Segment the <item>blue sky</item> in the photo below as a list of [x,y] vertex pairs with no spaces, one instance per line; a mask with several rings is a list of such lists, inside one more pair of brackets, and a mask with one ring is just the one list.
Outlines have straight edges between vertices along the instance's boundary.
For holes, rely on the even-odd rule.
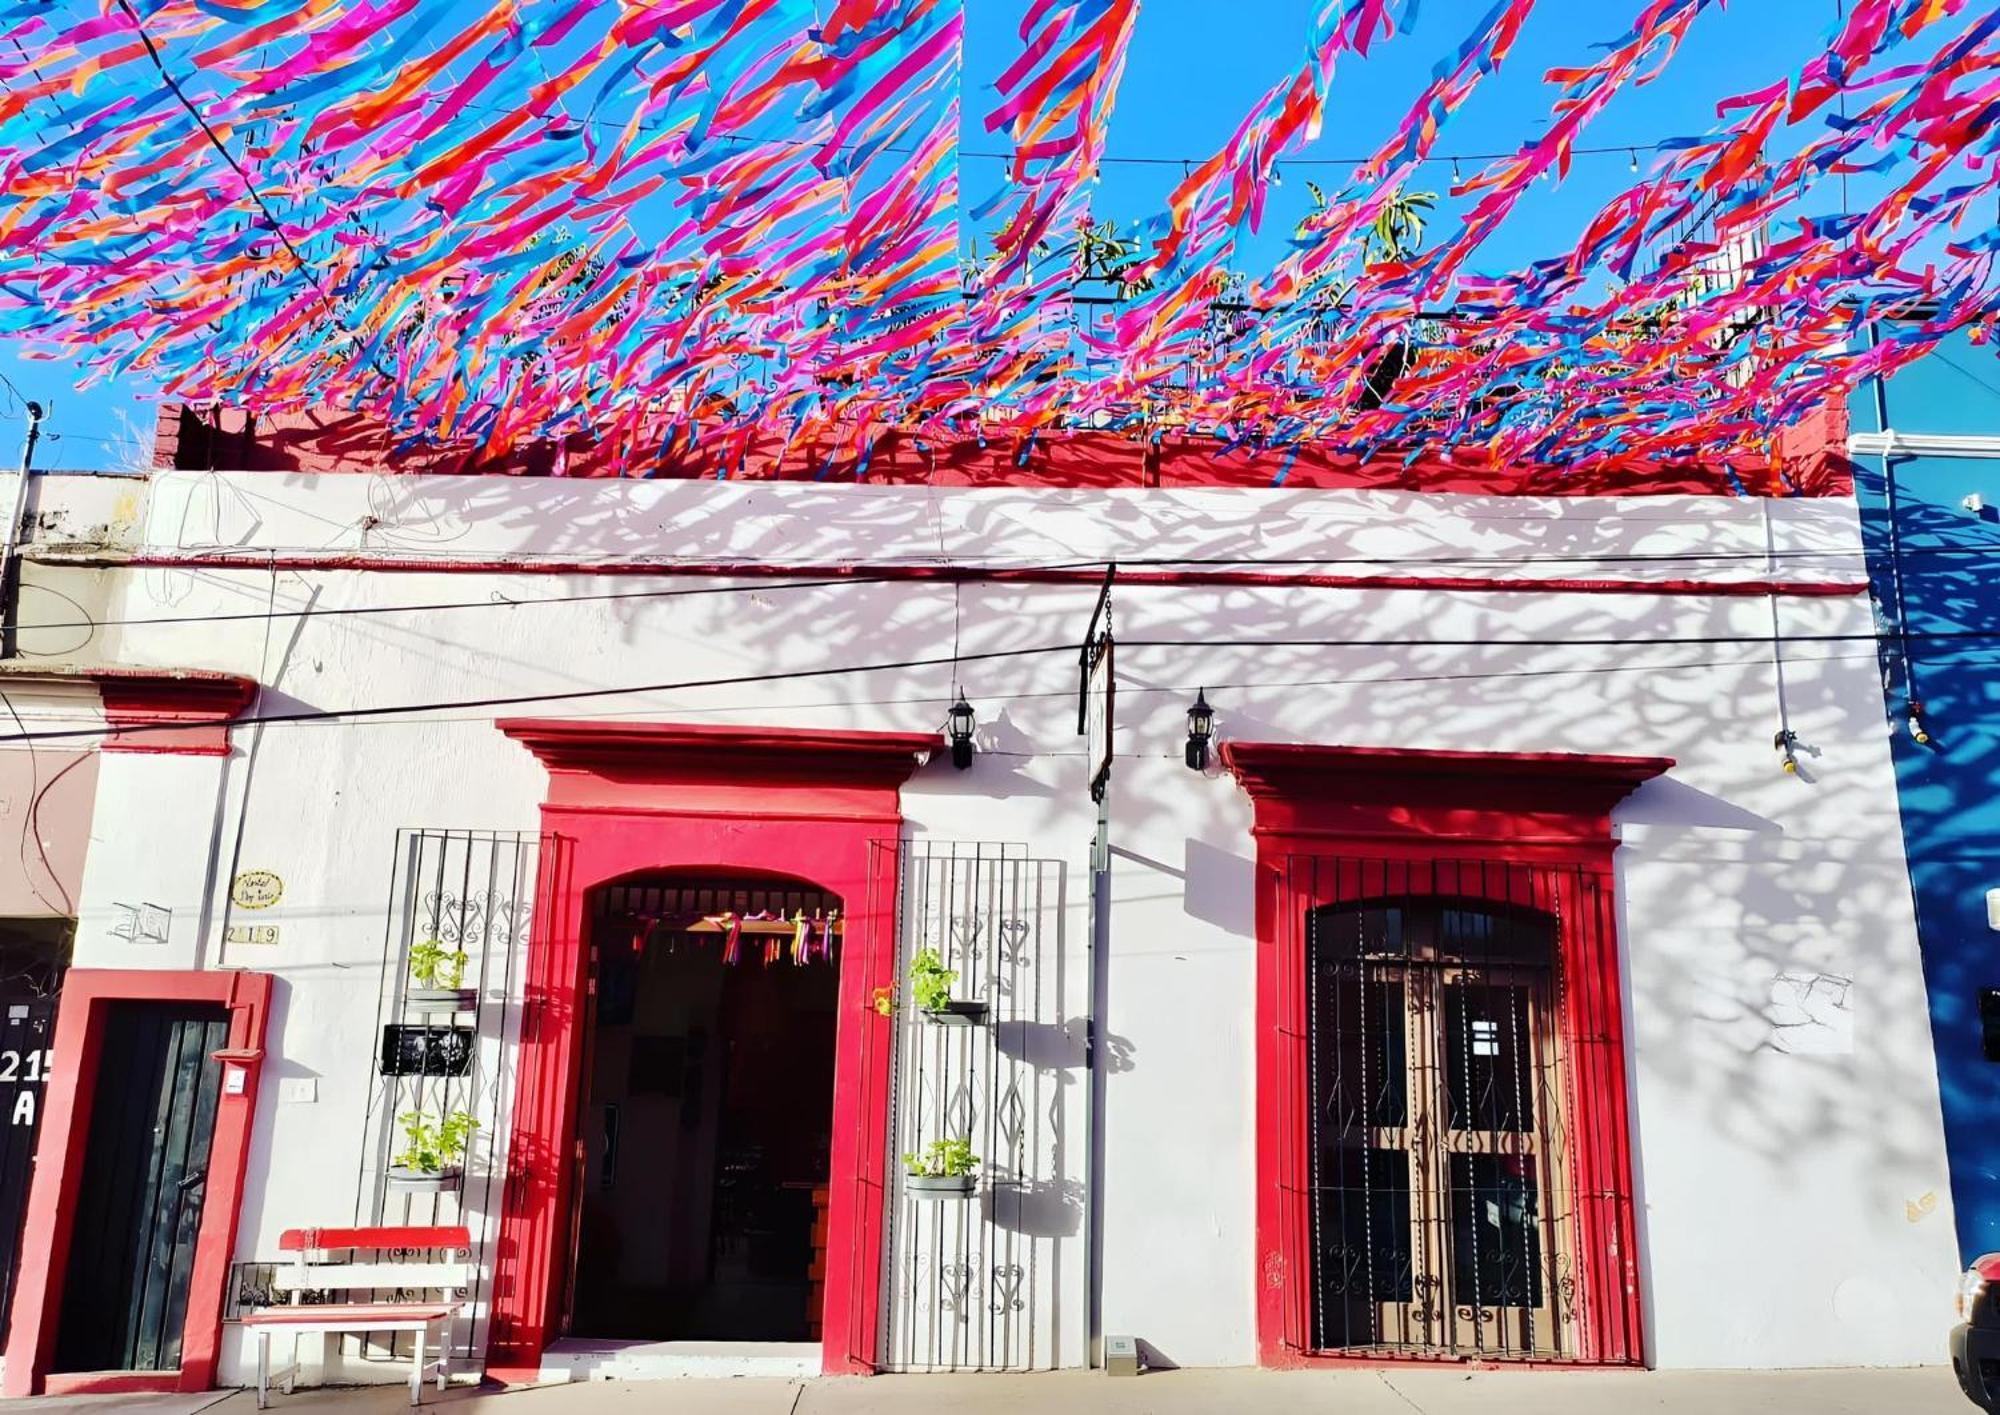
[[[1185,159],[1199,161],[1221,144],[1267,87],[1298,64],[1309,0],[1144,0],[1110,135],[1110,156],[1171,159],[1166,165],[1107,165],[1095,204],[1097,213],[1127,223],[1160,211]],[[1713,122],[1716,100],[1784,77],[1813,52],[1836,17],[1836,0],[1739,0],[1702,16],[1672,66],[1650,85],[1624,92],[1586,134],[1588,144],[1644,149],[1664,137],[1702,132]],[[1308,207],[1307,178],[1334,189],[1350,168],[1313,163],[1364,155],[1392,131],[1440,56],[1455,49],[1492,0],[1426,0],[1414,29],[1373,50],[1366,61],[1345,55],[1335,75],[1332,106],[1320,141],[1281,169],[1263,234],[1244,251],[1243,263],[1267,267],[1281,253],[1283,238]],[[1640,0],[1542,0],[1503,71],[1489,78],[1446,130],[1436,149],[1445,154],[1507,151],[1535,132],[1551,101],[1542,73],[1552,65],[1582,65],[1625,29]],[[25,359],[18,341],[0,345],[0,373],[24,395],[54,406],[38,465],[94,469],[128,464],[151,430],[150,389],[130,379],[76,390],[74,369],[64,363]],[[1600,203],[1632,180],[1626,154],[1579,158],[1567,182],[1540,184],[1481,252],[1476,267],[1499,272],[1566,248]],[[991,101],[991,82],[1019,49],[1014,30],[1024,0],[967,0],[965,147],[990,152],[1002,145],[978,122]],[[22,426],[18,399],[0,387],[0,455],[11,465]],[[968,198],[986,195],[1000,176],[1001,162],[969,156],[963,161]],[[1450,162],[1437,162],[1420,185],[1442,193],[1452,179]]]

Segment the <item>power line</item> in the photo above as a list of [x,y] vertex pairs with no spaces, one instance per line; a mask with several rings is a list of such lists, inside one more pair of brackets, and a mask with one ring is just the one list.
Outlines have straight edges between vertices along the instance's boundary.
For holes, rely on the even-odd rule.
[[[1621,156],[1635,162],[1638,152],[1656,153],[1682,150],[1682,139],[1574,146],[1566,150],[1573,156]],[[1188,156],[1136,155],[1103,155],[1096,160],[1098,166],[1174,167],[1186,169],[1211,160],[1212,152]],[[762,135],[738,132],[710,132],[707,139],[751,145],[821,149],[829,146],[825,141],[774,134]],[[1528,150],[1525,146],[1511,151],[1435,153],[1410,158],[1411,162],[1446,164],[1497,161],[1520,157]],[[1282,157],[1273,161],[1277,168],[1300,167],[1363,166],[1373,162],[1380,154],[1361,156]],[[564,123],[586,125],[604,130],[622,132],[630,123],[610,118],[565,114]],[[1013,151],[959,147],[955,149],[957,157],[1012,162],[1019,155]],[[466,101],[461,107],[506,115],[518,114],[518,109],[496,104]],[[890,144],[870,150],[898,155],[913,155],[921,149]],[[660,132],[673,124],[663,121],[638,123],[639,131]],[[835,151],[854,151],[864,145],[857,143],[835,144]]]
[[[230,728],[268,723],[355,722],[407,716],[415,713],[474,710],[846,676],[1077,653],[1074,641],[1024,648],[647,684],[252,715],[229,720]],[[1120,639],[1125,649],[1203,649],[1336,648],[1394,649],[1475,647],[1504,649],[1748,645],[1766,651],[1795,644],[1878,643],[1880,636],[1872,633],[1802,633],[1775,639],[1769,634],[1562,637],[1545,639],[1469,637],[1410,639],[1402,638],[1204,639],[1198,640]],[[186,723],[165,722],[58,730],[0,736],[0,743],[88,739],[185,729]],[[2000,630],[1911,632],[1909,639],[1939,642],[2000,642]]]
[[73,433],[51,433],[47,435],[50,441],[78,440],[106,445],[121,445],[138,440],[135,438],[116,438],[71,432]]
[[[900,574],[864,574],[805,580],[773,579],[747,584],[690,587],[664,590],[608,592],[509,599],[501,598],[408,604],[317,608],[304,606],[287,610],[47,622],[25,626],[38,631],[203,623],[252,622],[291,618],[326,618],[481,609],[505,610],[547,604],[566,604],[740,594],[849,585],[905,582]],[[1046,568],[1059,570],[1101,568],[1104,562],[1079,562],[1074,565],[1054,565]],[[252,570],[263,568],[253,561],[245,561],[241,569]]]
[[[1141,684],[1122,680],[1119,685],[1120,696],[1184,696],[1200,686],[1210,691],[1262,690],[1325,687],[1369,687],[1423,683],[1576,677],[1740,667],[1747,661],[1737,658],[1630,664],[1595,664],[1555,668],[1505,669],[1357,677],[1218,680],[1190,677],[1186,683]],[[836,698],[785,702],[787,712],[926,706],[941,702],[937,694],[883,698]],[[1075,688],[1027,692],[1001,691],[987,683],[974,695],[979,705],[1049,701],[1076,702]],[[372,725],[490,726],[486,718],[442,717],[406,717],[395,721],[336,723],[332,726],[360,728]],[[1787,655],[1787,665],[1872,662],[1878,656],[1872,651],[1824,655]],[[744,704],[675,705],[676,717],[699,717],[743,711]],[[556,714],[558,720],[579,722],[600,721],[615,717],[616,711]]]
[[[432,711],[459,711],[639,695],[651,693],[832,677],[949,665],[955,660],[947,656],[869,664],[851,665],[652,684],[511,695],[482,698],[255,715],[230,719],[228,727],[275,723],[378,719]],[[87,738],[92,739],[138,732],[185,730],[186,723],[151,723],[120,727],[109,726],[0,736],[0,743]],[[1076,644],[1066,643],[1026,649],[1003,650],[958,656],[960,662],[1023,658],[1054,653],[1074,655]]]
[[[909,582],[904,568],[961,569],[963,579],[1006,583],[1010,576],[1026,573],[1098,570],[1113,562],[1096,560],[1044,564],[952,565],[947,562],[912,562],[903,568],[820,578],[788,579],[763,573],[754,583],[649,590],[378,605],[50,621],[23,626],[38,631],[85,630],[183,624],[251,622],[293,618],[333,618],[664,599]],[[1750,563],[1771,561],[1854,560],[1864,557],[1858,549],[1797,550],[1442,557],[1145,557],[1116,559],[1126,568],[1192,566],[1255,568],[1259,567],[1510,568],[1561,565],[1617,565]],[[2000,558],[2000,546],[1948,545],[1905,549],[1902,557],[1962,555]],[[599,570],[584,568],[569,572],[583,576],[625,569],[612,563]],[[247,555],[236,568],[257,572],[267,567]],[[335,565],[317,573],[370,573]],[[1638,593],[1647,589],[1647,581],[1629,581]],[[531,562],[523,562],[520,573],[536,573]],[[717,568],[715,578],[729,578],[730,571]],[[1304,582],[1293,588],[1327,588]]]
[[[357,347],[361,346],[360,338],[348,324],[340,309],[328,294],[304,256],[286,233],[281,222],[250,176],[214,131],[204,116],[167,69],[160,53],[130,0],[116,0],[119,6],[129,18],[162,82],[199,127],[210,145],[242,183],[245,192],[262,215],[268,228],[291,257],[296,267],[333,320]],[[371,349],[367,358],[376,373],[386,381],[394,383],[393,377]]]

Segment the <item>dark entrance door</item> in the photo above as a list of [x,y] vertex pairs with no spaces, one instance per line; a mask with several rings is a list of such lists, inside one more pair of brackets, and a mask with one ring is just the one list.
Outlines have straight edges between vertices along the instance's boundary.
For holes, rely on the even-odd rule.
[[74,922],[63,918],[0,918],[0,1333],[6,1329],[24,1235],[22,1231],[46,1087],[53,1062],[51,1048],[58,989],[68,962]]
[[810,1341],[820,1339],[841,925],[839,898],[790,881],[664,879],[616,884],[599,891],[592,924],[593,980],[567,1329],[578,1337],[630,1340]]
[[0,991],[0,1190],[0,1331],[4,1331],[11,1304],[23,1235],[22,1226],[43,1099],[52,1055],[50,1047],[56,1003],[54,996],[15,999]]
[[1560,1360],[1574,1359],[1580,1347],[1574,1305],[1564,1299],[1576,1268],[1577,1210],[1567,1144],[1569,1099],[1554,1016],[1557,921],[1551,914],[1473,899],[1417,898],[1323,907],[1309,916],[1312,1175],[1315,1188],[1315,1346],[1325,1350]]
[[53,1371],[177,1370],[222,1071],[212,1054],[227,1045],[228,1012],[216,1005],[128,1002],[112,1005],[106,1024],[66,1275]]

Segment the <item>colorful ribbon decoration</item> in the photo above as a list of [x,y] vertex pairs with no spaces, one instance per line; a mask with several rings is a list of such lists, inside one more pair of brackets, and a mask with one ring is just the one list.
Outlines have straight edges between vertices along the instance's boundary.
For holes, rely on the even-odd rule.
[[[1984,338],[1999,317],[2000,14],[1962,0],[1850,0],[1818,49],[1764,86],[1724,100],[1709,132],[1667,140],[1646,171],[1528,266],[1487,274],[1475,262],[1538,181],[1563,179],[1594,121],[1621,91],[1659,79],[1717,0],[1641,0],[1625,29],[1584,66],[1548,71],[1549,121],[1538,136],[1456,184],[1461,216],[1427,251],[1371,252],[1367,233],[1416,181],[1459,109],[1512,52],[1533,0],[1495,0],[1443,57],[1391,136],[1306,220],[1271,270],[1242,269],[1243,234],[1260,227],[1280,161],[1308,148],[1337,93],[1336,67],[1414,40],[1415,0],[1314,0],[1299,54],[1112,263],[1092,200],[1142,0],[1017,0],[1019,46],[977,122],[1011,152],[1000,187],[968,206],[960,193],[963,0],[500,0],[485,7],[375,0],[0,0],[0,331],[101,374],[141,377],[176,399],[278,413],[330,408],[375,417],[411,446],[442,440],[490,448],[594,438],[637,475],[698,467],[726,477],[805,458],[824,476],[861,476],[891,434],[929,450],[996,441],[1022,450],[1075,429],[1211,437],[1219,450],[1326,447],[1368,458],[1438,452],[1495,466],[1596,467],[1768,451],[1780,429],[1965,328]],[[1117,296],[1108,317],[1075,300],[1084,279]],[[1843,178],[1865,181],[1868,198],[1851,210],[1830,201]],[[1864,328],[1885,309],[1904,315],[1871,341]]]

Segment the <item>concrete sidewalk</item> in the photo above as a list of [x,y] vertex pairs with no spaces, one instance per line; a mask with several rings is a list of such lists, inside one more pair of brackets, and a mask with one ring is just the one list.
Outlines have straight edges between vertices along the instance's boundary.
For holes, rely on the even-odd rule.
[[[458,1415],[625,1415],[662,1409],[692,1415],[931,1415],[935,1412],[1103,1411],[1115,1415],[1210,1415],[1214,1412],[1328,1411],[1351,1415],[1638,1415],[1642,1412],[1730,1415],[1740,1412],[1817,1415],[1977,1415],[1959,1392],[1948,1367],[1907,1370],[1848,1370],[1776,1373],[1694,1372],[1466,1372],[1458,1370],[1275,1372],[1244,1370],[1161,1371],[1122,1381],[1085,1371],[1023,1376],[937,1376],[791,1381],[741,1379],[584,1383],[507,1392],[455,1389],[442,1397],[427,1391],[425,1408]],[[255,1395],[239,1391],[227,1395],[41,1400],[0,1403],[0,1412],[127,1410],[135,1415],[252,1415]],[[275,1415],[390,1415],[408,1409],[406,1386],[274,1393]]]

